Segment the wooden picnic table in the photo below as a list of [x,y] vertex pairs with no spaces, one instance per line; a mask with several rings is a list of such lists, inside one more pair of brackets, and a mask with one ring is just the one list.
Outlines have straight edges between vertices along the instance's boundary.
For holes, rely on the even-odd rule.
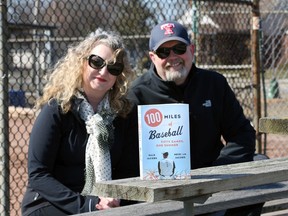
[[204,203],[208,197],[217,192],[243,188],[288,180],[288,158],[279,158],[277,159],[273,159],[256,161],[229,165],[196,169],[191,171],[191,179],[181,180],[140,180],[140,178],[132,178],[108,181],[97,183],[93,194],[106,197],[112,197],[121,199],[134,200],[149,202],[155,202],[169,200],[179,200],[184,202],[184,215],[194,215],[193,213],[194,203]]
[[288,135],[288,117],[284,118],[285,117],[264,117],[259,119],[259,131],[264,133],[279,134]]
[[[108,181],[97,183],[93,194],[106,197],[110,197],[122,199],[142,201],[151,203],[170,200],[182,201],[184,205],[184,215],[194,215],[194,203],[203,203],[212,195],[219,192],[244,188],[279,182],[288,180],[288,158],[275,158],[277,159],[262,160],[214,167],[210,167],[191,170],[191,179],[179,180],[142,180],[139,178],[132,178]],[[259,120],[259,131],[265,133],[288,134],[288,118],[264,117]]]

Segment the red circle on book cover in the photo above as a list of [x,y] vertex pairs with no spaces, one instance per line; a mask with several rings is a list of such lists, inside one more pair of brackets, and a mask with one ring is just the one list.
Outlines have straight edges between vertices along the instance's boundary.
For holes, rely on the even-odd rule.
[[154,108],[147,110],[144,116],[145,121],[148,126],[152,127],[156,127],[160,125],[162,121],[163,117],[162,112],[157,109]]

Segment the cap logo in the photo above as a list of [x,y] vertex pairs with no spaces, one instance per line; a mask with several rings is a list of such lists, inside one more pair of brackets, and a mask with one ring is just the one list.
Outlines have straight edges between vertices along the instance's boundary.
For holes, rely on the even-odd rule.
[[164,34],[167,35],[173,34],[174,33],[173,30],[174,26],[175,27],[173,23],[167,23],[160,26],[161,30],[165,30]]

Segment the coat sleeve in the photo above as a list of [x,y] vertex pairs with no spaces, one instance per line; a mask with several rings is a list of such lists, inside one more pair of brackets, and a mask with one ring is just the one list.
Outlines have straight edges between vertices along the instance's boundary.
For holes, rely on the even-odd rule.
[[87,212],[96,210],[95,206],[99,201],[97,196],[83,196],[79,193],[72,190],[69,187],[62,184],[60,180],[56,179],[53,173],[56,162],[61,164],[61,159],[58,154],[61,143],[61,132],[62,122],[58,107],[55,103],[54,105],[47,105],[43,107],[35,122],[31,133],[28,154],[28,163],[29,185],[33,190],[39,194],[39,198],[42,198],[48,201],[52,204],[68,214],[73,214]]
[[214,163],[214,165],[220,165],[236,163],[252,161],[255,151],[255,131],[249,120],[245,116],[242,108],[239,102],[236,98],[234,93],[230,87],[225,79],[223,95],[223,110],[221,118],[221,133],[226,144],[222,149],[219,156]]

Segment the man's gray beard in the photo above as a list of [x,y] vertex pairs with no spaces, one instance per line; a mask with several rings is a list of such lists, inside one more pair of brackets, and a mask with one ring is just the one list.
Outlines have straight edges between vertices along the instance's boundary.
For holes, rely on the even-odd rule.
[[177,82],[175,81],[180,80],[186,77],[188,73],[186,69],[186,68],[183,67],[180,71],[167,71],[166,74],[166,80],[168,81],[172,81]]

